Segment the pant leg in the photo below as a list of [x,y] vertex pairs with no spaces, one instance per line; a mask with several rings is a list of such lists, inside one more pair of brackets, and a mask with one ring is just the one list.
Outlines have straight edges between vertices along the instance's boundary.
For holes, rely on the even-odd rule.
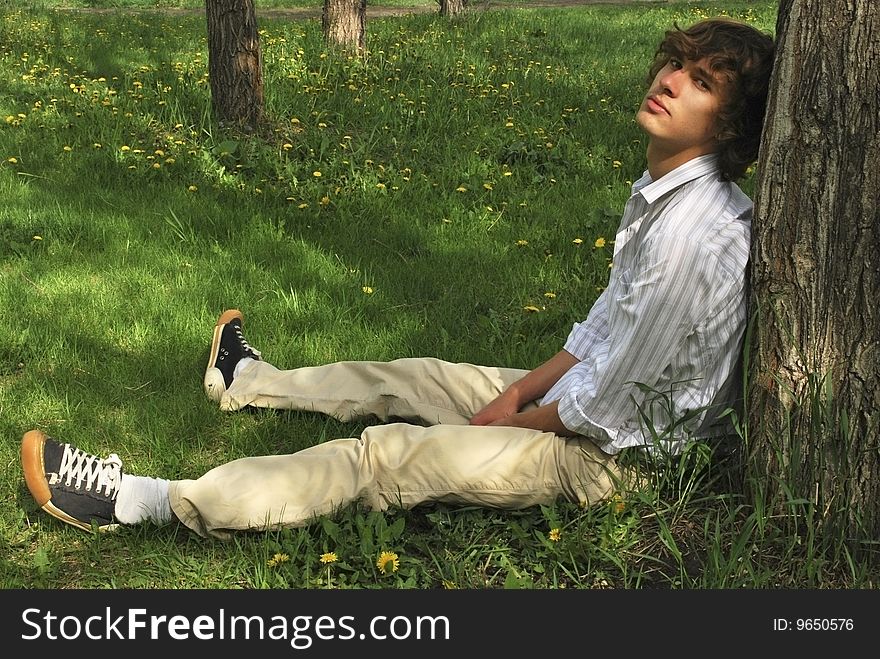
[[233,382],[220,401],[221,410],[236,411],[248,406],[311,411],[323,413],[345,422],[372,416],[383,422],[393,418],[431,425],[441,423],[464,424],[509,385],[526,374],[526,370],[480,366],[464,363],[452,363],[433,358],[405,358],[387,362],[352,361],[288,370],[281,370],[266,362],[257,361],[248,366]]
[[197,480],[172,481],[169,492],[172,511],[186,525],[202,536],[226,537],[232,530],[256,530],[303,526],[322,515],[330,515],[354,500],[375,511],[393,506],[410,507],[431,501],[511,509],[551,503],[559,497],[588,504],[607,498],[617,487],[620,471],[613,457],[603,453],[587,438],[563,438],[551,433],[519,428],[444,424],[426,427],[401,422],[368,427],[359,438],[336,439],[287,455],[242,458],[214,468]]

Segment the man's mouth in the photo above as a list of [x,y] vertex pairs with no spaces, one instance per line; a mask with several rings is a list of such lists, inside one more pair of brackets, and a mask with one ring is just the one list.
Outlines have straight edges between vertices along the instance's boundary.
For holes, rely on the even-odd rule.
[[657,96],[649,95],[646,100],[648,108],[653,112],[657,113],[661,112],[669,115],[669,112],[663,103],[658,100]]

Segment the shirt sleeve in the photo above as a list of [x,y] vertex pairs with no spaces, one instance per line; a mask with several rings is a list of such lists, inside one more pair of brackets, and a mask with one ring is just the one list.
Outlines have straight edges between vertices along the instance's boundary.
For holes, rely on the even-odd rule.
[[608,334],[608,317],[606,299],[607,289],[605,289],[594,303],[586,319],[579,323],[574,324],[563,347],[569,353],[582,360],[593,352],[598,344],[606,339]]
[[569,430],[592,437],[600,443],[614,441],[623,428],[630,432],[639,427],[638,408],[642,406],[648,394],[639,384],[651,388],[673,361],[687,337],[714,305],[719,281],[714,258],[697,244],[688,243],[682,236],[660,234],[647,241],[629,268],[615,273],[616,281],[609,284],[605,301],[608,332],[603,345],[599,345],[567,374],[567,385],[559,400],[560,419]]

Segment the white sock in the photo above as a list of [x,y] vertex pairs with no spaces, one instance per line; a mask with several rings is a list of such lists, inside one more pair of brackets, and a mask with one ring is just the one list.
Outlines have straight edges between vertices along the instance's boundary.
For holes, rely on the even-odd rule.
[[233,374],[233,379],[237,378],[241,374],[242,370],[255,361],[253,358],[248,357],[244,357],[237,363],[234,369]]
[[168,493],[169,489],[169,481],[164,479],[130,475],[123,473],[115,505],[114,514],[118,521],[123,524],[135,524],[146,521],[151,521],[158,525],[170,522],[172,517]]

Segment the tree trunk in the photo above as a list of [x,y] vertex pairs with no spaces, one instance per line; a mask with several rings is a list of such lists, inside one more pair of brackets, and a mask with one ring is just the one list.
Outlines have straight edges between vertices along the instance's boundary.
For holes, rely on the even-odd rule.
[[340,47],[345,50],[361,53],[366,49],[366,0],[324,0],[322,19],[322,24],[324,39],[327,44]]
[[262,120],[264,99],[263,95],[262,56],[255,14],[254,0],[206,0],[209,73],[213,109],[216,117],[222,122],[236,123],[252,129]]
[[807,501],[826,531],[852,541],[880,538],[880,193],[880,2],[872,0],[781,0],[776,24],[777,53],[759,162],[752,241],[751,280],[755,315],[749,347],[747,406],[749,467],[759,488],[751,493],[790,515],[798,498]]
[[462,13],[467,9],[468,0],[439,0],[439,15],[453,17]]

